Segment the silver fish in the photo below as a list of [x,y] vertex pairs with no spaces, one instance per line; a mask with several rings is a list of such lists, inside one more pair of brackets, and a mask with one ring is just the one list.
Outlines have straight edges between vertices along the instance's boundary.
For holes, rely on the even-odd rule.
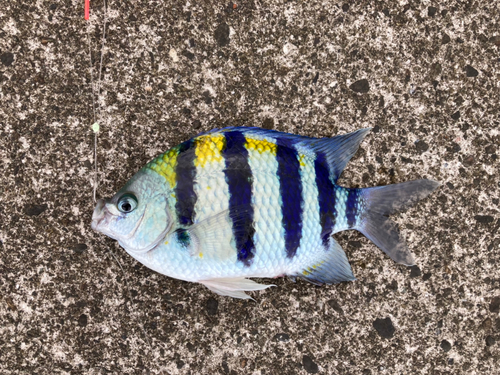
[[409,207],[432,192],[440,184],[431,180],[418,180],[392,185],[362,189],[341,187],[335,183],[370,128],[331,138],[318,139],[256,128],[226,128],[199,135],[167,151],[150,162],[129,180],[124,187],[109,200],[98,200],[92,219],[92,228],[116,240],[133,257],[151,269],[170,277],[203,284],[216,293],[237,298],[250,298],[244,291],[261,290],[270,286],[257,283],[247,278],[285,276],[303,279],[315,284],[332,284],[355,279],[345,253],[331,235],[339,231],[355,229],[361,232],[396,262],[408,265],[414,265],[414,259],[389,215]]

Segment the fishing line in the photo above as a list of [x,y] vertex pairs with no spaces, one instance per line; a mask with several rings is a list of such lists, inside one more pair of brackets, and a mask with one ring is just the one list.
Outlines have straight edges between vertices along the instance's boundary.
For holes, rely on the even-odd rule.
[[[89,47],[89,54],[91,78],[92,98],[93,115],[94,121],[92,127],[94,134],[94,181],[93,198],[95,204],[97,202],[96,197],[98,182],[97,155],[97,149],[98,135],[100,128],[100,123],[102,120],[102,116],[100,95],[102,84],[102,79],[101,81],[102,74],[103,58],[106,38],[105,37],[106,33],[107,15],[107,7],[106,0],[104,0],[103,3],[104,15],[103,26],[103,30],[99,68],[99,71],[97,83],[97,90],[94,80],[93,73],[92,56],[90,36],[90,24],[87,25],[87,36]],[[89,20],[89,0],[85,0],[85,19]],[[96,103],[96,97],[97,99],[97,106]]]
[[93,74],[92,58],[91,45],[90,38],[89,25],[87,25],[87,36],[89,48],[90,65],[91,83],[92,96],[93,122],[92,128],[94,132],[94,165],[93,198],[95,204],[97,202],[96,197],[97,185],[98,181],[97,160],[97,134],[99,130],[99,125],[97,121],[95,99],[95,92]]
[[[92,129],[94,133],[94,166],[93,199],[95,204],[97,202],[96,197],[98,182],[97,153],[98,134],[100,129],[100,123],[102,120],[102,110],[100,96],[102,84],[102,74],[103,58],[106,38],[107,10],[107,5],[106,0],[103,0],[103,11],[104,15],[102,40],[101,45],[101,51],[99,67],[99,72],[96,86],[94,79],[92,59],[92,53],[90,33],[90,21],[87,25],[87,35],[89,50],[90,71],[91,81],[93,120]],[[122,272],[129,300],[133,305],[133,301],[128,282],[127,275],[124,269],[115,254],[108,248],[109,252],[118,265]],[[139,324],[147,344],[151,347],[151,343],[147,334],[142,324]],[[85,0],[85,20],[89,21],[89,0]]]

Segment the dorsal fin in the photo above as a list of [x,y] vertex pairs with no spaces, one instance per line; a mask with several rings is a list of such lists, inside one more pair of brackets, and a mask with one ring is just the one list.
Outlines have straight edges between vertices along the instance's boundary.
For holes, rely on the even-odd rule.
[[330,171],[330,176],[335,183],[345,168],[350,159],[354,156],[361,142],[368,133],[370,132],[371,128],[365,128],[347,134],[336,136],[332,138],[310,139],[303,139],[297,142],[298,145],[311,148],[318,155],[316,156],[322,155]]
[[282,144],[287,144],[291,147],[296,147],[306,155],[311,155],[311,151],[323,158],[324,162],[328,167],[333,182],[336,182],[349,161],[354,155],[363,139],[371,130],[371,128],[365,128],[346,134],[340,135],[330,138],[315,138],[254,127],[227,127],[229,128],[216,129],[197,135],[199,136],[210,133],[217,132],[230,132],[236,130],[250,136],[254,134],[270,137],[281,140]]

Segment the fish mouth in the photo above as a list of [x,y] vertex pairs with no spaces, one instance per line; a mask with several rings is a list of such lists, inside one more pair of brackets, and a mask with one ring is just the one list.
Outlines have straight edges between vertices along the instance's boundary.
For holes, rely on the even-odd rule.
[[[109,212],[109,211],[106,207],[106,200],[102,199],[99,199],[96,204],[96,207],[93,213],[91,225],[91,228],[96,231],[104,234],[113,239],[118,240],[118,238],[109,231],[104,229],[105,226],[108,222],[110,217],[116,216]],[[148,207],[146,206],[143,213],[137,222],[135,226],[123,239],[129,239],[134,236],[140,226],[141,225]]]
[[96,204],[92,217],[91,228],[96,231],[98,232],[102,232],[102,229],[99,228],[103,222],[106,218],[106,214],[108,213],[107,209],[105,207],[106,201],[103,199],[99,199]]

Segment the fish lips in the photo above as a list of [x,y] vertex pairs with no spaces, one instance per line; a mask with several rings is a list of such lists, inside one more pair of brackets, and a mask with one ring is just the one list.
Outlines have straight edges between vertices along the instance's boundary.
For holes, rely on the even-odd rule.
[[111,238],[116,240],[116,237],[109,231],[105,229],[111,217],[115,216],[110,213],[106,207],[107,201],[103,199],[99,199],[96,204],[92,217],[91,228],[96,231],[102,233]]

